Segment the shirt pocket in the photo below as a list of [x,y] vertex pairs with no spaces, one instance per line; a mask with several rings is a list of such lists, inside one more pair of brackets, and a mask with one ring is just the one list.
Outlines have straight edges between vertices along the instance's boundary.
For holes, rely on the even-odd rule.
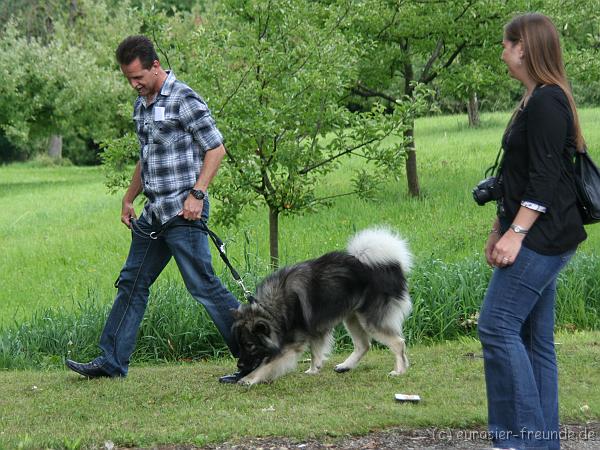
[[153,133],[153,138],[154,142],[161,144],[165,146],[169,146],[181,139],[185,136],[185,132],[181,127],[180,121],[178,120],[177,116],[170,114],[165,114],[164,120],[154,122]]

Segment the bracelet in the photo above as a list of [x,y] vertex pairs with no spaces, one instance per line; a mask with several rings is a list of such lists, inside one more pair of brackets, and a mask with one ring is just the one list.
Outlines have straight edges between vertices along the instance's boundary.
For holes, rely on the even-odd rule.
[[519,225],[513,224],[511,224],[510,227],[515,233],[525,235],[527,234],[529,230],[524,228]]

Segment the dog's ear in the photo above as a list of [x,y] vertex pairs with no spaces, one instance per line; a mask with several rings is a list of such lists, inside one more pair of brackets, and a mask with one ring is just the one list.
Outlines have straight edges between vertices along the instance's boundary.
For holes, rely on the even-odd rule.
[[268,323],[264,321],[259,321],[254,325],[253,330],[253,334],[258,335],[262,335],[267,336],[269,335],[271,331],[270,327]]
[[279,351],[279,348],[277,342],[273,341],[270,335],[271,333],[271,326],[267,322],[263,321],[258,321],[253,328],[253,333],[263,346],[271,352]]
[[230,310],[232,316],[234,320],[238,320],[240,319],[242,315],[241,312],[241,308],[236,309],[232,308]]

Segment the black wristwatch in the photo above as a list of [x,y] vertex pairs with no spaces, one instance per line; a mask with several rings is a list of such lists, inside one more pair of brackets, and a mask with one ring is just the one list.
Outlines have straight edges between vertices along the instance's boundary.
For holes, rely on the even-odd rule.
[[191,189],[190,194],[195,198],[198,200],[202,200],[204,199],[206,194],[201,190]]

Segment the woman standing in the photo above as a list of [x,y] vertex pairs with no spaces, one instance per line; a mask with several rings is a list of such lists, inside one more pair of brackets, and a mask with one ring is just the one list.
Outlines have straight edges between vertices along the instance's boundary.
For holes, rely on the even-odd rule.
[[502,57],[511,76],[521,82],[526,91],[503,136],[504,157],[500,174],[503,198],[498,201],[498,216],[494,222],[485,250],[486,259],[495,269],[486,294],[479,319],[479,334],[483,349],[488,405],[489,429],[496,447],[526,449],[559,449],[558,389],[557,368],[553,336],[557,276],[586,236],[577,206],[572,174],[569,168],[574,152],[583,150],[584,144],[574,101],[566,78],[557,29],[545,15],[531,13],[518,16],[505,26]]

